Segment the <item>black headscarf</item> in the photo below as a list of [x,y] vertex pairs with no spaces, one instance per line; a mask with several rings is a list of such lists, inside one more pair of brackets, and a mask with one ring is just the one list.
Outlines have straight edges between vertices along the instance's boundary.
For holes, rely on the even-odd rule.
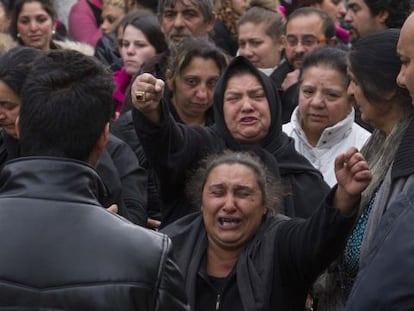
[[[270,78],[258,70],[249,60],[242,56],[238,56],[233,59],[217,83],[214,95],[214,109],[215,129],[224,140],[227,148],[234,150],[251,150],[258,154],[268,166],[269,155],[264,160],[262,155],[265,151],[273,155],[274,161],[277,160],[279,169],[281,175],[288,174],[294,170],[316,170],[303,156],[297,153],[294,146],[294,141],[285,134],[282,130],[282,119],[281,121],[282,111],[281,102],[276,88]],[[235,141],[225,123],[223,110],[224,94],[228,81],[233,75],[232,73],[236,67],[241,68],[245,68],[258,78],[264,89],[269,105],[271,117],[271,122],[268,133],[260,143],[256,144],[241,144]],[[277,164],[272,164],[271,167]]]
[[[234,58],[218,82],[216,86],[214,97],[214,112],[215,124],[212,129],[217,135],[223,139],[226,148],[233,150],[248,151],[252,152],[261,158],[270,173],[275,177],[280,177],[284,186],[285,196],[281,212],[291,217],[309,217],[317,206],[319,206],[323,199],[330,189],[328,185],[324,182],[322,175],[306,158],[297,152],[294,146],[294,140],[286,135],[282,130],[282,110],[278,92],[271,79],[261,72],[245,58],[240,56]],[[264,89],[269,105],[271,117],[271,123],[267,135],[259,143],[253,144],[241,144],[235,141],[225,123],[223,110],[224,94],[228,80],[240,69],[246,69],[258,78]]]

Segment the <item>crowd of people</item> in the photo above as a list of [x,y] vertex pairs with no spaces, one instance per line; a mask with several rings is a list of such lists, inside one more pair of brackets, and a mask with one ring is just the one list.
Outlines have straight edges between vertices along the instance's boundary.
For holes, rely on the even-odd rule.
[[0,244],[0,309],[83,310],[319,310],[414,310],[413,245],[411,241],[414,164],[414,2],[409,0],[277,0],[0,0]]

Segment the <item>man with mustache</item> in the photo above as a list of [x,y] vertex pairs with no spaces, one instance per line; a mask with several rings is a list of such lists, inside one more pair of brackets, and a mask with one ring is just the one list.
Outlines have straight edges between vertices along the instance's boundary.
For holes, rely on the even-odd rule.
[[287,18],[285,29],[284,41],[285,51],[285,61],[272,73],[271,77],[280,91],[283,109],[282,114],[282,122],[285,123],[289,122],[292,113],[297,104],[297,84],[303,59],[306,54],[322,46],[335,44],[335,25],[331,18],[324,12],[318,9],[310,7],[303,7],[292,12]]
[[[174,46],[180,43],[184,38],[191,37],[207,37],[213,28],[215,20],[215,16],[213,12],[214,5],[212,0],[159,0],[157,16],[160,22],[161,28],[169,45]],[[165,81],[165,72],[169,53],[168,51],[156,56],[143,67],[142,72],[148,72]]]
[[410,13],[410,0],[389,0],[385,1],[381,0],[348,0],[347,12],[344,18],[345,22],[349,24],[349,28],[351,36],[351,42],[354,42],[360,38],[365,36],[370,33],[391,28],[400,28]]

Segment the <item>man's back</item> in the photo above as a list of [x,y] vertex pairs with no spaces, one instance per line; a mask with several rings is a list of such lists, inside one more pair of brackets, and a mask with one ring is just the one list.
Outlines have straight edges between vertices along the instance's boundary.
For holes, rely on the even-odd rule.
[[187,310],[185,295],[180,290],[182,278],[176,266],[171,260],[171,248],[169,239],[165,236],[134,225],[105,211],[95,199],[94,192],[103,191],[98,175],[91,167],[78,161],[66,159],[30,157],[13,161],[5,166],[0,175],[0,238],[2,246],[0,253],[0,307],[33,307],[72,310]]

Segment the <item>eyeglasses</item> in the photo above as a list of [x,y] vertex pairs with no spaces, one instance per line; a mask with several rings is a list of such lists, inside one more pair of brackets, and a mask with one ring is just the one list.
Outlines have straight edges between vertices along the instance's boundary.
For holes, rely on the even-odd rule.
[[327,39],[323,38],[318,39],[316,36],[310,35],[304,35],[299,41],[299,38],[295,36],[291,35],[286,36],[287,44],[292,47],[298,46],[299,42],[300,42],[302,46],[307,47],[312,47],[319,44],[325,44]]

